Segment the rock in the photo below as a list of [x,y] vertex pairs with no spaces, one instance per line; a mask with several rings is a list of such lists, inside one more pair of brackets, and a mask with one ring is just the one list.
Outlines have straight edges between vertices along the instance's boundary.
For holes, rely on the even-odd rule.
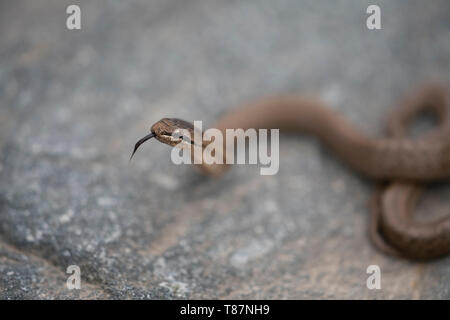
[[[238,166],[219,181],[201,176],[187,166],[172,165],[168,147],[155,142],[147,142],[128,165],[128,159],[135,141],[148,132],[150,125],[166,115],[209,123],[234,105],[263,96],[291,92],[312,94],[321,97],[371,134],[381,134],[383,116],[404,93],[431,78],[450,85],[448,1],[432,1],[424,7],[420,1],[389,1],[381,4],[382,30],[368,30],[365,23],[368,1],[356,4],[352,1],[267,1],[260,2],[146,1],[82,3],[82,30],[66,30],[65,4],[55,0],[31,4],[19,0],[1,8],[2,24],[0,75],[0,297],[4,299],[67,299],[110,298],[129,299],[222,298],[433,298],[450,299],[450,258],[425,264],[413,263],[384,256],[372,247],[367,236],[368,215],[367,204],[373,184],[352,173],[313,138],[282,136],[279,174],[261,177],[256,167]],[[366,268],[373,264],[381,266],[383,290],[368,290]],[[81,290],[68,290],[65,285],[69,265],[79,265],[81,272]],[[438,188],[439,199],[450,199],[448,186]],[[427,211],[427,199],[421,210]]]

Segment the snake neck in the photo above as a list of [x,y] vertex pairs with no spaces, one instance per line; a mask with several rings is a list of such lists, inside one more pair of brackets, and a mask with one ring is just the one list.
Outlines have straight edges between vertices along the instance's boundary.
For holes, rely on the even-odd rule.
[[[318,137],[325,144],[329,147],[348,165],[362,174],[376,180],[398,179],[421,181],[439,180],[450,177],[450,144],[443,139],[438,142],[422,141],[414,141],[406,139],[378,139],[368,136],[339,114],[315,100],[305,98],[284,96],[283,97],[265,100],[241,107],[223,117],[213,127],[221,130],[224,135],[226,129],[278,129],[282,132],[300,132]],[[212,165],[202,164],[201,169],[211,175],[221,175],[228,169],[227,165]]]

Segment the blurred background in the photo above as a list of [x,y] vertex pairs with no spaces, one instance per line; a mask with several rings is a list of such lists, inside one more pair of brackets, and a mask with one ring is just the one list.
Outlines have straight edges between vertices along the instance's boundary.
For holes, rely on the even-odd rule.
[[[1,1],[0,11],[0,299],[35,298],[130,298],[134,299],[199,298],[368,298],[450,298],[450,258],[424,264],[390,258],[374,250],[367,237],[368,203],[374,185],[351,172],[313,138],[297,136],[280,137],[280,172],[275,176],[260,176],[256,166],[238,166],[219,181],[203,177],[188,167],[171,164],[169,147],[153,141],[144,145],[129,165],[128,161],[133,145],[159,118],[172,116],[190,120],[203,120],[207,125],[235,105],[273,94],[292,93],[316,95],[371,134],[382,134],[385,115],[404,94],[431,79],[450,86],[450,4],[448,0],[414,1],[337,1],[333,0],[229,1],[136,0],[132,1]],[[437,204],[449,211],[450,189],[444,186],[427,194],[419,209],[425,212]],[[381,30],[366,29],[366,8],[372,3],[381,6]],[[81,7],[81,30],[66,29],[66,8],[73,3]],[[374,263],[381,267],[382,290],[368,290],[366,268]],[[67,266],[78,265],[81,269],[81,290],[66,289]]]

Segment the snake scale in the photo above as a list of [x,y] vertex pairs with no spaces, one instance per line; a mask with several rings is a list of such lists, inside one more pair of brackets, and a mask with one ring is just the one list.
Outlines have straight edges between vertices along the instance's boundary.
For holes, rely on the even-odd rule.
[[[238,107],[220,118],[213,127],[220,130],[242,128],[269,129],[276,128],[283,132],[301,132],[315,136],[334,151],[342,161],[359,173],[378,182],[380,186],[370,202],[371,217],[369,231],[370,237],[374,245],[387,254],[422,260],[436,258],[450,253],[450,214],[436,221],[420,223],[414,219],[413,212],[422,191],[428,183],[450,180],[450,101],[448,92],[442,86],[435,84],[428,84],[416,90],[402,100],[399,106],[388,116],[387,135],[381,138],[370,137],[339,114],[317,100],[299,96],[281,96],[258,101]],[[149,134],[137,142],[132,155],[142,143],[154,137],[161,142],[174,147],[182,140],[171,136],[178,129],[186,129],[193,134],[193,125],[183,120],[171,118],[164,118],[154,124]],[[424,112],[432,113],[438,121],[437,125],[428,133],[421,136],[412,138],[408,133],[413,122]],[[229,165],[201,163],[199,168],[208,175],[219,176],[228,171]],[[204,147],[210,142],[202,142]]]

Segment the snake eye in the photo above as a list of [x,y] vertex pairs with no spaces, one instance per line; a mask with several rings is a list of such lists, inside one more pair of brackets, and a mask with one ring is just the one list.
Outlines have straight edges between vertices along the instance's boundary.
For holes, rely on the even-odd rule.
[[184,141],[190,143],[192,145],[194,145],[194,141],[191,140],[190,137],[184,136],[179,137]]
[[194,143],[190,138],[189,136],[181,135],[177,135],[175,136],[171,136],[178,139],[181,141],[183,141],[193,145]]

